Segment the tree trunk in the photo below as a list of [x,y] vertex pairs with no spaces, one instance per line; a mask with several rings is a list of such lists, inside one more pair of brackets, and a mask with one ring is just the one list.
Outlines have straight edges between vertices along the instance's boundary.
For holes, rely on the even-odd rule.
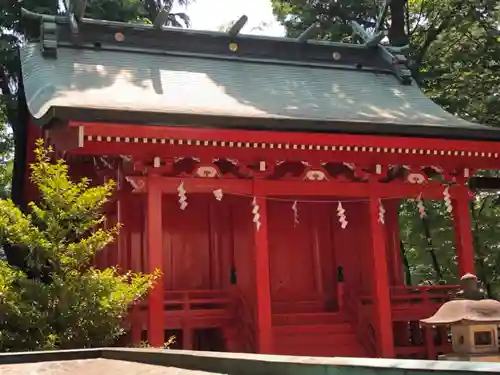
[[476,210],[473,202],[469,202],[470,209],[474,223],[474,230],[472,233],[473,242],[475,251],[477,257],[478,269],[478,275],[477,275],[484,285],[486,292],[487,298],[492,298],[492,286],[488,276],[488,268],[485,261],[485,254],[488,253],[487,249],[483,249],[481,244],[481,240],[479,235],[480,231],[479,224],[479,218],[486,206],[488,199],[486,196],[483,201],[479,209],[480,210]]
[[427,250],[431,258],[432,265],[435,273],[436,278],[436,282],[439,283],[443,278],[440,265],[436,255],[435,250],[433,246],[430,228],[429,221],[427,217],[423,217],[421,220],[423,228],[427,243]]
[[405,16],[406,0],[392,0],[389,5],[390,12],[391,16],[391,22],[388,35],[391,45],[396,46],[404,46],[409,43],[409,39],[407,34],[405,30],[406,18]]
[[404,243],[400,239],[400,249],[404,268],[405,278],[405,282],[406,286],[411,286],[412,284],[411,270],[409,264],[408,258],[406,253],[406,249]]

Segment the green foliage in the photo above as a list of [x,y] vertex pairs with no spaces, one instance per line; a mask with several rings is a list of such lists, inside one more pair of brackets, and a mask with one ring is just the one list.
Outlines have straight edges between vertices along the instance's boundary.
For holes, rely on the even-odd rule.
[[[101,211],[113,191],[114,183],[110,181],[101,186],[90,186],[89,181],[84,179],[75,183],[68,176],[68,166],[62,161],[51,163],[49,150],[44,148],[41,139],[36,148],[37,162],[31,166],[31,179],[40,191],[40,203],[30,203],[31,214],[22,213],[10,200],[0,200],[0,240],[28,248],[27,266],[34,271],[29,275],[8,265],[6,261],[0,259],[0,351],[23,350],[50,348],[82,348],[108,345],[124,333],[123,318],[131,304],[142,298],[152,286],[158,276],[131,273],[121,274],[114,268],[99,270],[90,266],[95,254],[111,243],[116,238],[119,226],[107,230],[103,226],[104,216]],[[49,280],[42,278],[44,272],[48,274]]]

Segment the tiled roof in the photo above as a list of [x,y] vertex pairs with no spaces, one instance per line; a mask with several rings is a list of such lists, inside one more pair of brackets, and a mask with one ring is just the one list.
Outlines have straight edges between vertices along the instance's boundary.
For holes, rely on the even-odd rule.
[[489,130],[491,128],[465,121],[448,113],[425,96],[415,84],[402,85],[393,74],[340,67],[316,66],[312,64],[280,63],[233,58],[167,53],[153,53],[113,50],[58,47],[57,59],[43,58],[38,44],[27,44],[21,51],[24,88],[29,110],[33,118],[48,120],[57,114],[58,109],[70,108],[112,111],[118,119],[125,110],[143,113],[146,121],[149,114],[165,115],[165,124],[171,114],[208,115],[255,119],[256,124],[261,119],[309,120],[331,124],[341,123],[384,125],[417,126],[423,128],[443,128],[451,133],[465,129],[469,131]]

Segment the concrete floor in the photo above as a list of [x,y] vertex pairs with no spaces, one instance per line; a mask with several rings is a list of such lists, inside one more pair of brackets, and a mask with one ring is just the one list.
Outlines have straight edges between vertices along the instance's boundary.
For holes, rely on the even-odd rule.
[[159,366],[123,361],[104,359],[88,359],[86,360],[77,360],[33,363],[9,365],[0,365],[0,374],[3,375],[214,375],[216,374],[200,371],[195,371],[176,368]]

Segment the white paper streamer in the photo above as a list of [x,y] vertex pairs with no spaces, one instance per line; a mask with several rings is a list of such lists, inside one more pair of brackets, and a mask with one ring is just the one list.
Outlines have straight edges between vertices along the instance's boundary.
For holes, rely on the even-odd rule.
[[257,231],[259,230],[261,225],[260,218],[259,210],[260,208],[257,202],[257,200],[254,196],[252,203],[253,209],[252,207],[253,221],[254,223]]
[[449,192],[449,187],[446,187],[443,192],[444,200],[445,205],[447,212],[451,214],[453,212],[453,208],[451,198],[451,196]]
[[346,212],[344,208],[343,207],[341,202],[338,203],[337,211],[337,215],[339,218],[339,223],[341,224],[341,228],[344,229],[347,227],[348,223],[345,213]]
[[217,201],[221,201],[223,198],[223,193],[222,189],[217,189],[213,191],[214,197],[215,197]]
[[421,195],[420,194],[417,198],[417,206],[419,213],[420,218],[424,218],[426,216],[426,212],[424,203],[421,197]]
[[294,226],[297,226],[299,223],[298,204],[298,203],[299,202],[295,201],[292,206],[293,215],[294,222]]
[[386,211],[383,204],[381,200],[379,199],[378,201],[379,205],[378,218],[378,222],[381,224],[385,224],[385,215]]
[[187,201],[187,191],[185,190],[183,182],[181,182],[177,189],[178,193],[179,200],[178,201],[180,205],[180,208],[181,210],[185,210],[188,204]]

